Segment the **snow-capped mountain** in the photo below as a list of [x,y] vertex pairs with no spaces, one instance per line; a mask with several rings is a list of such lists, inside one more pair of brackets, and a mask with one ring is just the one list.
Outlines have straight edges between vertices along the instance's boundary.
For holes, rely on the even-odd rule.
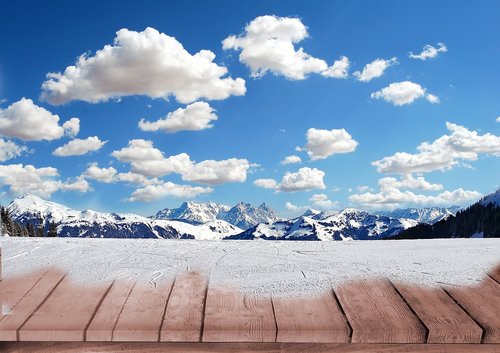
[[192,202],[184,202],[179,208],[171,209],[166,208],[158,212],[154,217],[155,219],[172,220],[177,220],[192,224],[201,224],[223,218],[222,217],[231,207],[211,202],[202,203]]
[[448,208],[439,207],[421,208],[422,209],[416,208],[397,209],[393,211],[383,212],[378,212],[377,214],[388,216],[394,218],[399,218],[412,219],[417,221],[421,223],[433,224],[439,221],[447,218],[452,215],[454,216],[461,208],[460,206],[452,206]]
[[260,224],[251,228],[240,234],[228,237],[228,239],[254,239],[259,238],[264,239],[285,240],[361,240],[378,239],[398,234],[401,231],[410,227],[417,225],[417,221],[409,219],[399,219],[381,215],[374,215],[366,212],[351,208],[347,208],[339,212],[317,212],[309,210],[301,216],[290,220],[280,220],[267,224]]
[[49,221],[57,224],[58,234],[63,237],[95,237],[118,238],[133,238],[206,239],[221,239],[229,235],[241,233],[243,230],[222,220],[211,221],[200,225],[193,225],[178,221],[162,220],[153,219],[133,214],[102,213],[90,210],[78,211],[56,203],[44,200],[34,195],[26,195],[11,202],[7,208],[12,219],[24,225],[30,223],[35,226],[42,225],[47,229]]
[[486,196],[479,200],[479,203],[484,206],[488,206],[490,203],[497,207],[500,207],[500,189],[498,189],[498,190]]
[[165,209],[158,212],[153,218],[165,220],[174,220],[181,221],[192,224],[202,224],[208,222],[219,220],[225,221],[241,229],[247,229],[261,223],[275,222],[278,218],[272,209],[264,203],[256,208],[249,204],[241,202],[232,208],[228,206],[209,202],[205,203],[185,202],[178,208],[174,209]]

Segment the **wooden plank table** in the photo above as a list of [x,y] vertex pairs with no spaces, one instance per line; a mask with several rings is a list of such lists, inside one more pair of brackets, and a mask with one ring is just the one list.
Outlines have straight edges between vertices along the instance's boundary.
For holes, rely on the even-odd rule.
[[449,286],[441,288],[427,288],[384,280],[351,282],[317,296],[294,298],[248,295],[236,290],[209,283],[204,275],[192,272],[184,273],[174,279],[152,284],[121,281],[82,286],[75,285],[69,276],[59,270],[45,269],[25,275],[3,279],[0,283],[0,352],[7,352],[121,352],[214,352],[361,352],[500,352],[500,286],[491,271],[478,286]]

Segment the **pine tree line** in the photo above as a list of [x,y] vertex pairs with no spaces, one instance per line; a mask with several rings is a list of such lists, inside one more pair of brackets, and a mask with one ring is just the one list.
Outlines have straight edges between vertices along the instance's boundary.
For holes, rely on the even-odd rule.
[[5,235],[6,232],[9,236],[24,237],[58,237],[57,228],[57,224],[53,222],[48,222],[48,224],[41,222],[37,223],[39,224],[28,223],[25,225],[12,219],[8,211],[5,207],[1,207],[0,210],[1,222],[2,230]]
[[441,238],[467,238],[477,233],[482,233],[485,238],[500,238],[500,208],[491,203],[486,206],[476,203],[465,210],[459,211],[456,215],[440,221],[432,225],[425,224],[421,224],[403,231],[391,239],[418,239]]

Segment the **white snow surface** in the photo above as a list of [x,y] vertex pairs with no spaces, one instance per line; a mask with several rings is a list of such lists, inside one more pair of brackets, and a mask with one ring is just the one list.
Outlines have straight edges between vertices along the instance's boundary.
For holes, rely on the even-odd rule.
[[196,270],[205,273],[212,285],[227,285],[238,288],[248,294],[286,296],[303,296],[319,293],[348,281],[366,278],[387,277],[393,280],[409,282],[421,285],[464,285],[477,283],[495,265],[500,263],[500,239],[441,239],[419,240],[325,242],[277,241],[206,241],[184,240],[129,239],[63,238],[32,238],[0,237],[4,276],[20,274],[48,266],[54,266],[66,271],[75,282],[85,284],[118,279],[129,279],[153,284],[171,278],[188,270]]

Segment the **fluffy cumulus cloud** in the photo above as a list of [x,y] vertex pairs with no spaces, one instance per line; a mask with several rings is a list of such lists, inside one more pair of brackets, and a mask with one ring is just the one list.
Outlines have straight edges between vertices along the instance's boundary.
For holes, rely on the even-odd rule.
[[25,153],[28,152],[28,148],[24,146],[21,146],[11,141],[10,141],[0,138],[0,162],[4,162],[13,158],[20,156]]
[[333,201],[329,200],[328,196],[325,194],[315,194],[311,196],[309,200],[312,202],[313,206],[322,209],[329,209],[336,205]]
[[79,124],[80,122],[78,118],[73,118],[69,120],[62,125],[59,125],[59,116],[53,114],[47,110],[34,104],[31,99],[22,98],[22,99],[12,104],[5,109],[0,109],[0,135],[27,141],[39,141],[46,140],[48,141],[58,139],[65,135],[73,137],[79,132]]
[[298,147],[297,150],[300,151],[305,150],[312,161],[313,160],[317,160],[324,159],[335,154],[339,154],[353,152],[356,148],[358,144],[345,129],[338,129],[326,130],[313,128],[309,128],[306,134],[307,142],[304,148]]
[[500,123],[500,116],[496,118],[496,122]]
[[261,178],[263,179],[258,179],[254,181],[254,185],[255,185],[262,188],[271,189],[276,189],[278,188],[278,184],[276,180],[272,179],[267,179]]
[[148,185],[142,188],[136,189],[128,199],[131,202],[139,201],[144,202],[151,202],[167,196],[181,198],[192,198],[202,194],[213,192],[213,189],[209,187],[182,185],[175,184],[171,182],[165,182],[157,185]]
[[62,146],[59,147],[54,150],[53,155],[61,157],[74,156],[78,156],[86,154],[90,152],[98,151],[100,149],[108,142],[106,141],[102,141],[96,136],[92,136],[85,139],[75,139],[70,141]]
[[500,137],[489,133],[480,135],[475,131],[471,131],[462,126],[447,122],[446,125],[450,133],[439,138],[432,142],[423,142],[417,147],[418,153],[414,154],[403,152],[398,152],[393,155],[371,163],[377,167],[377,171],[383,173],[398,173],[403,174],[433,172],[432,171],[449,169],[465,161],[473,161],[477,159],[480,154],[495,156],[500,156]]
[[[422,175],[415,178],[412,174],[408,174],[403,176],[399,179],[392,177],[384,177],[379,180],[379,186],[380,190],[401,189],[415,189],[427,191],[438,191],[443,189],[443,185],[439,184],[435,184],[428,182]],[[362,190],[358,188],[359,192],[364,192],[370,189]]]
[[166,98],[172,95],[181,103],[189,103],[202,98],[213,100],[225,99],[232,95],[244,95],[246,91],[244,79],[238,78],[234,79],[227,76],[228,68],[214,64],[215,54],[208,50],[202,50],[192,56],[177,39],[160,32],[153,28],[147,28],[141,32],[124,29],[118,31],[112,45],[106,45],[92,56],[88,54],[81,55],[75,65],[69,66],[61,73],[49,73],[46,80],[42,85],[42,98],[53,104],[63,104],[72,100],[80,100],[94,103],[124,96],[143,95],[153,98]]
[[354,194],[349,197],[349,201],[368,209],[392,209],[411,206],[421,207],[430,206],[448,206],[457,204],[461,204],[474,201],[481,197],[480,193],[476,191],[468,191],[461,188],[451,191],[445,191],[435,195],[418,194],[408,190],[402,190],[395,188],[388,188],[390,189],[381,190],[377,193],[368,192],[361,194]]
[[73,181],[69,180],[64,182],[58,178],[59,174],[56,168],[48,167],[37,168],[32,165],[12,164],[10,165],[0,165],[0,184],[9,188],[8,192],[13,195],[17,196],[27,193],[32,193],[45,198],[49,198],[57,190],[86,192],[90,190],[89,184],[80,177]]
[[441,43],[437,43],[437,48],[433,46],[429,45],[425,45],[423,48],[422,52],[419,54],[415,54],[411,52],[409,53],[409,57],[415,59],[425,60],[436,57],[440,54],[438,53],[443,53],[447,51],[447,48],[445,44],[440,42]]
[[288,171],[283,177],[281,182],[279,183],[273,179],[258,179],[254,181],[255,185],[263,188],[274,189],[277,191],[291,192],[304,191],[316,189],[325,189],[324,179],[325,173],[319,169],[304,167],[293,173]]
[[396,57],[389,59],[377,59],[370,63],[365,66],[362,71],[357,71],[352,74],[358,79],[356,80],[363,82],[368,82],[375,78],[382,76],[387,68],[398,63]]
[[383,99],[388,102],[396,106],[400,106],[413,103],[417,99],[425,97],[430,103],[439,103],[439,98],[433,94],[427,93],[425,88],[418,84],[410,81],[405,81],[401,82],[392,83],[388,86],[378,91],[371,94],[371,98],[376,99]]
[[281,162],[282,165],[286,165],[290,164],[301,163],[302,161],[300,157],[295,155],[291,155],[286,157]]
[[231,49],[240,50],[239,60],[250,68],[252,77],[261,77],[268,72],[285,77],[292,80],[301,80],[306,78],[308,74],[313,73],[323,74],[324,76],[342,78],[346,76],[349,63],[347,57],[342,57],[329,68],[324,60],[316,58],[305,52],[303,48],[296,49],[295,45],[308,37],[307,27],[303,24],[299,18],[279,17],[278,16],[260,16],[251,21],[245,28],[244,33],[238,36],[232,35],[223,40],[223,49],[227,50]]
[[232,158],[230,159],[218,161],[214,160],[206,160],[195,164],[186,172],[182,174],[182,180],[211,185],[214,185],[233,182],[246,182],[247,171],[250,169],[250,163],[245,159],[240,159]]
[[104,168],[100,168],[97,163],[91,163],[84,173],[83,177],[99,181],[105,183],[111,183],[115,181],[115,177],[117,174],[117,170],[112,167]]
[[114,152],[111,154],[121,162],[130,163],[132,172],[147,177],[159,177],[168,175],[173,173],[181,175],[182,179],[186,181],[190,181],[210,185],[215,185],[232,182],[244,182],[251,165],[248,160],[244,159],[231,158],[226,160],[207,160],[197,163],[191,160],[189,154],[183,153],[167,157],[158,149],[154,147],[152,141],[139,139],[134,140],[130,140],[128,146]]
[[326,77],[339,78],[347,78],[348,76],[348,72],[350,65],[349,59],[345,56],[343,56],[338,60],[334,61],[333,65],[329,67],[325,70],[321,72],[322,75]]
[[158,131],[160,130],[168,132],[187,131],[194,131],[208,129],[214,126],[210,123],[218,119],[213,108],[206,102],[196,102],[186,106],[186,108],[180,108],[170,113],[164,118],[153,122],[149,122],[142,119],[139,123],[139,128],[143,131]]

